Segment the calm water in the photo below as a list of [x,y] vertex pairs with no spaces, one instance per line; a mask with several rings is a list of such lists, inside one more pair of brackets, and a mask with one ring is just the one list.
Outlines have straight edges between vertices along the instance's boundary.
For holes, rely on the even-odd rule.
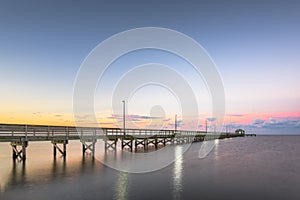
[[[217,140],[214,150],[205,158],[200,160],[198,154],[200,143],[193,144],[183,157],[167,167],[157,171],[143,174],[131,174],[119,172],[104,165],[96,159],[94,160],[89,156],[82,157],[80,143],[76,141],[69,142],[66,161],[58,156],[55,160],[52,156],[52,145],[48,142],[31,142],[27,150],[27,159],[25,164],[19,162],[13,163],[11,157],[11,149],[9,143],[0,143],[0,200],[20,199],[24,200],[55,199],[70,199],[74,200],[95,199],[213,199],[300,199],[300,136],[259,136],[221,140]],[[181,149],[180,144],[177,148]]]

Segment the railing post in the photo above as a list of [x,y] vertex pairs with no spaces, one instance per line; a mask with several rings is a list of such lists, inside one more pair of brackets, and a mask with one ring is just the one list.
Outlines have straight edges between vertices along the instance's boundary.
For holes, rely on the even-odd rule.
[[25,125],[25,138],[27,142],[27,125]]
[[67,125],[66,130],[66,138],[68,141],[69,137],[69,127]]

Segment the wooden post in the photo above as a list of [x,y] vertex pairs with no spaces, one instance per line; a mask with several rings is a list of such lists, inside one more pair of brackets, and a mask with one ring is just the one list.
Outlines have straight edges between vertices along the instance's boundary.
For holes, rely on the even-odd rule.
[[[94,136],[93,138],[89,138],[81,139],[82,147],[82,153],[84,157],[86,150],[90,150],[90,151],[93,157],[95,154],[95,144],[97,141],[97,140]],[[104,139],[105,145],[105,151],[109,146],[107,145],[109,145],[107,141],[107,138]]]
[[135,152],[137,152],[137,149],[138,143],[137,139],[134,140]]
[[12,145],[12,156],[13,160],[17,159],[17,152],[15,151],[16,147],[15,145]]
[[83,141],[82,143],[82,154],[84,157],[86,150],[85,145]]
[[[68,140],[54,140],[50,142],[53,144],[53,153],[54,157],[56,157],[57,149],[65,159],[66,155],[66,144],[68,144]],[[62,144],[63,145],[63,149],[61,149],[58,145],[58,144]]]
[[26,159],[26,145],[27,144],[23,143],[22,148],[22,152],[23,156],[22,154],[22,160],[25,161]]
[[27,125],[25,125],[25,138],[27,142]]
[[147,150],[148,148],[148,139],[144,139],[144,150]]
[[54,144],[53,147],[53,155],[55,159],[57,154],[56,144]]
[[69,137],[69,127],[67,125],[66,130],[66,138],[68,141]]
[[92,147],[92,156],[96,155],[95,154],[95,143],[96,143],[94,139]]
[[63,143],[63,156],[66,157],[66,143]]
[[[12,156],[13,160],[15,160],[19,158],[21,159],[19,160],[25,161],[26,159],[26,148],[28,145],[28,141],[22,141],[20,142],[11,142],[12,150],[13,151]],[[18,146],[21,146],[21,149],[19,150],[18,151]]]

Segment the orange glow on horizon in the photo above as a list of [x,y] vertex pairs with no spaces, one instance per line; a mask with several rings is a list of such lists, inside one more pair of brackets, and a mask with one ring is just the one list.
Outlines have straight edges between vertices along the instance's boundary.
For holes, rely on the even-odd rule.
[[[25,113],[21,114],[0,114],[0,123],[15,124],[23,124],[46,125],[75,126],[74,120],[72,114],[46,114],[36,113],[28,114]],[[300,117],[300,112],[274,112],[272,113],[252,113],[233,115],[227,114],[224,118],[224,125],[232,123],[241,124],[243,125],[250,124],[256,119],[264,120],[268,120],[271,118],[279,119]],[[111,128],[114,127],[121,127],[122,122],[118,123],[116,119],[112,119],[107,117],[98,118],[98,124],[94,125],[91,124],[86,126],[98,126]],[[140,120],[142,121],[132,123],[141,128],[146,128],[149,124],[149,120]],[[202,125],[200,129],[201,131],[205,125],[205,123],[207,116],[203,116],[199,119],[198,124]],[[173,128],[172,122],[174,124],[174,118],[170,117],[168,128]],[[185,122],[185,125],[181,128],[188,128],[191,122]]]

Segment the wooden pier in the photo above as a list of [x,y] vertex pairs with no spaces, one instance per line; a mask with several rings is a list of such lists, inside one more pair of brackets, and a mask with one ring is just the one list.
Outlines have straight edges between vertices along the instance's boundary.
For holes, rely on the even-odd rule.
[[[196,142],[207,140],[219,139],[245,136],[248,134],[232,133],[223,133],[219,134],[213,133],[209,133],[202,131],[167,130],[141,129],[131,129],[109,128],[86,127],[64,126],[31,125],[18,124],[0,124],[0,142],[10,142],[12,147],[12,159],[26,160],[26,149],[31,141],[50,141],[53,145],[53,156],[55,157],[58,151],[63,157],[66,157],[67,152],[66,148],[69,140],[79,140],[82,144],[82,150],[83,156],[88,149],[93,156],[95,153],[95,143],[99,140],[103,140],[105,144],[104,146],[105,150],[116,150],[118,142],[121,142],[121,148],[131,151],[137,151],[138,147],[142,147],[146,151],[151,145],[158,149],[159,145],[165,146],[169,144],[178,144]],[[254,133],[248,136],[256,136]]]

